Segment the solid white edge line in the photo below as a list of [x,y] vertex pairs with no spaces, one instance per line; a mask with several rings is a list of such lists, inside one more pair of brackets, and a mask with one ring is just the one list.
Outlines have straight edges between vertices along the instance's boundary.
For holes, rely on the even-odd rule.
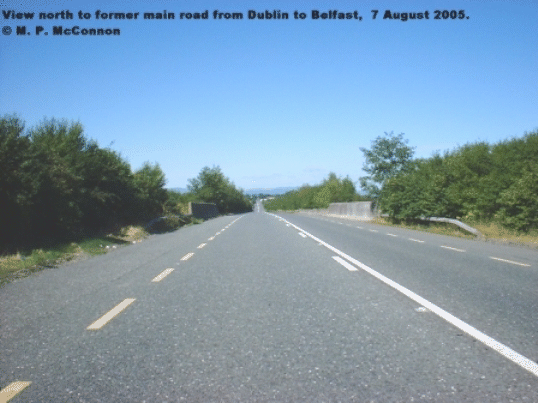
[[120,304],[117,305],[96,321],[91,324],[91,325],[87,327],[87,330],[97,330],[101,328],[125,309],[132,303],[136,300],[133,298],[128,298],[123,300]]
[[358,271],[358,269],[342,259],[341,257],[337,256],[333,256],[333,259],[339,263],[343,266],[350,271]]
[[160,281],[168,275],[175,270],[172,268],[168,268],[166,269],[153,279],[152,278],[152,282],[158,282]]
[[532,266],[529,264],[522,263],[509,260],[499,258],[491,256],[490,255],[490,259],[492,259],[500,261],[517,265],[528,267]]
[[360,262],[295,225],[287,221],[291,226],[304,233],[314,240],[320,243],[326,247],[380,280],[391,287],[397,290],[453,325],[496,351],[505,357],[538,377],[538,364],[483,333],[434,304],[388,278]]
[[299,232],[298,234],[304,238],[308,237],[306,236],[308,235],[303,234],[305,233]]

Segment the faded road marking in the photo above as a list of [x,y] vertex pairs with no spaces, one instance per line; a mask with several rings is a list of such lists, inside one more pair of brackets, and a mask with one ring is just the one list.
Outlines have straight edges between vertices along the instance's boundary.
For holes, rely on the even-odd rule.
[[185,261],[192,257],[194,254],[195,253],[191,252],[187,254],[180,259],[183,261]]
[[196,248],[201,249],[206,245],[206,244],[207,243],[203,243],[201,244]]
[[6,387],[0,391],[0,403],[6,403],[27,387],[31,384],[31,382],[21,381],[13,382]]
[[86,328],[89,330],[97,330],[101,328],[130,305],[130,304],[136,300],[133,298],[127,298],[104,315],[99,319]]
[[175,270],[172,268],[168,268],[162,272],[157,276],[153,279],[152,278],[152,282],[158,282],[160,281],[173,271]]

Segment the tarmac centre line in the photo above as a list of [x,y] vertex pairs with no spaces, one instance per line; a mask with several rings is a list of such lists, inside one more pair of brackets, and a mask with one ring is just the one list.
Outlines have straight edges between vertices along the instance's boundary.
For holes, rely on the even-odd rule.
[[206,245],[206,244],[207,243],[203,243],[201,244],[196,248],[201,249]]
[[538,377],[538,364],[505,345],[492,338],[429,301],[364,264],[318,238],[286,220],[285,221],[296,229],[303,232],[309,237],[342,257],[349,262],[360,268],[419,304],[421,306],[431,311],[449,323],[496,351],[504,357]]
[[180,259],[181,261],[185,261],[192,257],[194,254],[195,253],[191,252],[187,254]]
[[117,305],[96,321],[91,324],[91,325],[87,327],[87,330],[98,330],[100,329],[125,309],[132,303],[136,300],[133,298],[127,298]]
[[31,384],[31,382],[21,381],[13,382],[4,388],[0,390],[0,403],[6,403],[14,397]]
[[157,276],[151,280],[153,281],[151,282],[159,282],[173,271],[175,270],[172,268],[167,268]]

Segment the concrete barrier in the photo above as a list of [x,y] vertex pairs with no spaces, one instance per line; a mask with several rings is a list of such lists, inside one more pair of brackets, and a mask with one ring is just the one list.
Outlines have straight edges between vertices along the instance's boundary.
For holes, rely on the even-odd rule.
[[330,204],[326,214],[332,216],[350,216],[362,220],[370,220],[375,219],[376,215],[372,208],[372,201],[368,201],[364,202],[335,203]]
[[206,219],[215,217],[219,215],[219,212],[217,208],[215,203],[199,203],[189,202],[188,211],[188,215],[191,215],[196,218],[201,218]]

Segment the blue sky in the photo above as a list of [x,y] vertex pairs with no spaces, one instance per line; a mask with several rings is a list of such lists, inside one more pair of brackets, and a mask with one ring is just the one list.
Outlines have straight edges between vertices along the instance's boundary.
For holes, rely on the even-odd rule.
[[[166,174],[168,187],[186,187],[188,179],[196,177],[203,167],[217,165],[239,187],[244,189],[319,184],[331,171],[356,181],[361,177],[364,160],[360,147],[371,147],[371,141],[387,132],[402,133],[416,149],[416,157],[430,157],[435,150],[445,151],[469,142],[486,141],[493,143],[538,129],[538,3],[533,1],[283,1],[197,1],[26,1],[0,1],[0,9],[35,13],[68,10],[75,14],[75,20],[12,20],[0,15],[2,27],[9,26],[14,32],[0,36],[0,115],[16,113],[30,129],[48,117],[82,122],[86,136],[114,149],[137,170],[145,161],[158,162]],[[120,36],[52,36],[52,26],[120,29]],[[344,12],[358,11],[364,20],[312,20],[311,10],[327,11],[335,9]],[[290,20],[248,20],[247,10],[276,10],[289,13]],[[382,19],[386,9],[395,12],[430,12],[430,19],[402,21]],[[139,19],[128,21],[95,20],[95,11],[110,12],[140,12]],[[434,20],[434,10],[464,10],[469,19]],[[144,21],[143,12],[176,12],[176,20]],[[244,20],[213,20],[212,11],[243,12]],[[179,12],[205,12],[211,14],[209,20],[179,20]],[[25,25],[32,35],[16,36],[16,25]],[[77,11],[91,12],[91,20],[78,20]],[[294,20],[293,11],[306,12],[306,20]],[[38,24],[50,35],[34,35]],[[371,9],[380,10],[373,21]]]

